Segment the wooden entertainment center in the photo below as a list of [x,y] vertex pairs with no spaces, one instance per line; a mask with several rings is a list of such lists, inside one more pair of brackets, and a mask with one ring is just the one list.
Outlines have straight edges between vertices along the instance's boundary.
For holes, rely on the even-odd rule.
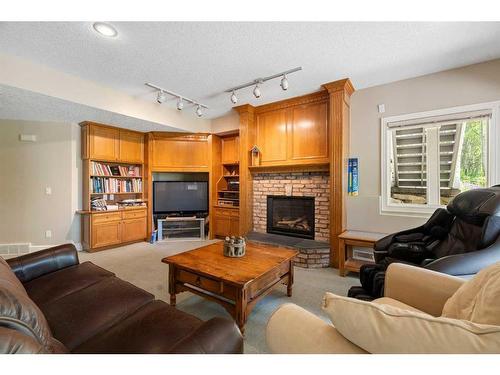
[[[349,138],[349,115],[350,97],[354,89],[348,78],[323,85],[319,91],[306,95],[260,106],[243,105],[233,108],[239,113],[239,124],[233,132],[223,134],[155,132],[143,133],[90,122],[82,122],[83,200],[83,245],[85,249],[93,251],[149,238],[154,229],[152,201],[153,174],[164,172],[202,172],[208,174],[209,188],[209,238],[237,235],[245,235],[253,229],[253,177],[254,173],[305,172],[328,171],[330,182],[329,207],[331,258],[331,266],[338,266],[339,235],[346,229],[345,208],[347,163]],[[143,206],[127,208],[121,207],[116,211],[96,211],[91,208],[93,198],[106,198],[108,202],[117,203],[127,199],[143,200]],[[93,162],[112,170],[111,175],[95,173],[96,166]],[[109,180],[113,180],[112,189],[107,191]],[[130,175],[121,175],[122,171],[132,171]]]

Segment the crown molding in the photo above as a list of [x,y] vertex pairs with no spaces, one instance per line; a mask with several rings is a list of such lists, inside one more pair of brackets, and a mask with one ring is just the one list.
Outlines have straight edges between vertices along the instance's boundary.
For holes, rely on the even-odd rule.
[[322,87],[324,87],[330,94],[336,92],[340,91],[344,91],[350,97],[355,90],[355,89],[352,83],[349,78],[339,80],[323,84]]

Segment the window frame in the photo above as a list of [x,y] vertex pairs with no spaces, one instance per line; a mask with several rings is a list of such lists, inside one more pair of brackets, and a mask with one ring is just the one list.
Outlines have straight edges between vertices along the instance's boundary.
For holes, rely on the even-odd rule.
[[391,189],[390,150],[389,143],[390,129],[388,125],[395,122],[402,121],[416,121],[438,116],[452,115],[464,112],[477,111],[483,110],[487,111],[491,111],[491,116],[488,129],[488,146],[487,150],[488,154],[488,187],[496,184],[500,184],[500,131],[498,121],[500,110],[500,101],[490,102],[447,108],[429,111],[385,117],[381,118],[380,128],[381,140],[381,157],[380,174],[381,194],[379,198],[380,215],[388,215],[410,217],[418,217],[427,218],[438,208],[444,207],[443,205],[439,205],[399,203],[389,203],[389,196]]

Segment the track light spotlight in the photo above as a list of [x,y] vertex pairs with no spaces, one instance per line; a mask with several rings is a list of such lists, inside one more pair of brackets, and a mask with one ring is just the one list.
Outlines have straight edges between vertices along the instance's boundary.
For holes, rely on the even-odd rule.
[[255,98],[260,98],[261,94],[260,87],[259,89],[259,84],[256,84],[256,85],[253,91],[253,96],[254,94]]
[[234,89],[232,92],[231,98],[230,98],[232,103],[235,104],[237,103],[238,99],[236,95],[235,94]]
[[284,74],[282,80],[281,78],[281,82],[280,85],[283,91],[286,91],[288,89],[289,85],[286,75],[287,74]]
[[182,110],[184,106],[183,100],[180,96],[177,101],[177,108],[178,110]]
[[178,110],[183,110],[185,103],[192,104],[196,109],[196,113],[198,117],[203,117],[203,108],[208,109],[210,108],[208,106],[195,100],[189,98],[185,96],[151,83],[145,83],[145,85],[156,90],[157,94],[157,102],[161,104],[166,101],[169,96],[170,96],[177,100],[176,106]]
[[161,90],[158,93],[157,97],[157,101],[159,104],[163,103],[166,99],[167,98],[166,93]]
[[260,98],[261,94],[259,85],[272,79],[281,78],[280,86],[284,92],[289,88],[289,83],[287,77],[287,75],[300,71],[303,67],[299,67],[291,69],[278,73],[265,77],[257,78],[251,81],[238,86],[235,86],[224,91],[227,93],[232,93],[231,100],[235,105],[237,101],[235,91],[245,88],[254,86],[253,93],[256,98]]

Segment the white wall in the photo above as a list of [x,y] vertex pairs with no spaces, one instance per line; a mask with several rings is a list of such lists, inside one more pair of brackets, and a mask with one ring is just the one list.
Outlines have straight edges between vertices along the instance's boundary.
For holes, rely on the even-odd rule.
[[[500,100],[500,59],[451,70],[356,91],[351,98],[351,108],[350,157],[359,157],[359,196],[347,198],[347,229],[375,231],[389,233],[421,224],[425,219],[383,215],[379,215],[380,177],[380,118],[384,117],[486,102]],[[385,104],[385,114],[378,114],[377,104]]]
[[239,130],[239,115],[237,111],[231,110],[232,111],[225,115],[212,120],[211,125],[211,132],[215,134],[222,134],[236,130]]
[[[13,243],[31,243],[36,246],[58,244],[71,241],[80,242],[80,217],[74,213],[81,205],[81,186],[80,129],[78,124],[0,120],[0,244]],[[37,135],[37,142],[21,142],[19,138],[20,134]],[[45,238],[45,230],[52,230],[52,238]],[[53,190],[51,195],[45,195],[46,186]]]

